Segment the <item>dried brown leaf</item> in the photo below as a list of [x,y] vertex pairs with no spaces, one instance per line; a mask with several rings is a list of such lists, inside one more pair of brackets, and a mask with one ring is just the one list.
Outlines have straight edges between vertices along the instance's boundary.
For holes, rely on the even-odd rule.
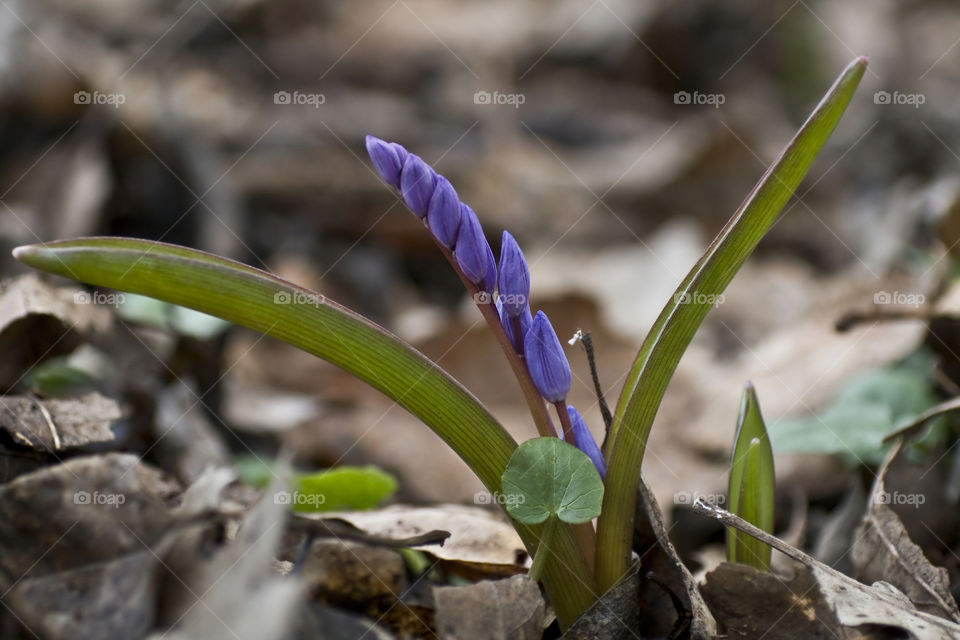
[[0,284],[0,351],[4,356],[0,361],[0,389],[8,389],[19,381],[27,370],[44,358],[71,352],[80,343],[79,336],[91,332],[103,332],[110,326],[111,316],[107,309],[91,303],[91,295],[77,288],[56,288],[45,283],[36,274],[28,274]]
[[832,640],[844,636],[836,616],[820,591],[815,575],[808,569],[804,568],[791,578],[785,579],[768,572],[761,572],[746,565],[723,563],[708,574],[702,587],[703,595],[721,626],[731,638],[764,638],[768,640],[793,640],[798,637],[813,640]]
[[[827,566],[808,555],[725,510],[699,500],[693,504],[694,510],[763,541],[808,568],[822,596],[833,612],[839,626],[834,630],[834,637],[846,637],[849,628],[864,632],[874,628],[885,627],[901,630],[915,640],[950,640],[960,637],[960,625],[932,614],[917,610],[908,598],[894,586],[884,582],[878,582],[869,587]],[[820,617],[821,623],[829,620],[825,617]]]
[[445,587],[434,587],[433,594],[435,599],[437,632],[442,640],[466,639],[485,640],[535,640],[543,637],[546,604],[537,585],[524,575],[516,575],[509,578],[497,580],[486,580],[467,586]]
[[25,577],[35,577],[115,559],[157,543],[170,527],[172,520],[167,499],[179,488],[158,472],[131,454],[112,454],[80,457],[18,477],[0,488],[0,569],[12,582]]
[[701,595],[693,576],[680,559],[668,536],[662,515],[654,495],[642,480],[638,492],[637,511],[635,519],[634,550],[639,554],[644,573],[640,579],[640,597],[650,615],[643,616],[642,629],[646,635],[666,635],[673,629],[683,626],[689,629],[690,637],[695,639],[715,637],[716,633],[716,623]]
[[31,396],[0,396],[0,428],[8,432],[15,442],[33,449],[52,453],[93,443],[113,441],[116,437],[109,426],[121,417],[120,407],[116,401],[95,392],[78,397],[42,399]]
[[857,533],[852,551],[852,559],[858,578],[868,583],[880,581],[888,582],[904,593],[919,610],[956,622],[960,621],[960,611],[950,591],[949,577],[946,569],[934,566],[925,556],[921,548],[913,542],[899,517],[889,505],[890,495],[886,490],[884,482],[887,471],[900,452],[902,445],[901,441],[892,447],[878,473],[872,490],[867,512]]
[[488,510],[460,505],[442,505],[435,507],[414,507],[396,505],[373,511],[322,514],[324,518],[339,518],[370,534],[387,538],[403,538],[416,536],[435,530],[450,531],[450,537],[441,544],[423,545],[419,549],[441,559],[490,573],[507,575],[523,571],[528,559],[525,548],[516,532],[504,517]]

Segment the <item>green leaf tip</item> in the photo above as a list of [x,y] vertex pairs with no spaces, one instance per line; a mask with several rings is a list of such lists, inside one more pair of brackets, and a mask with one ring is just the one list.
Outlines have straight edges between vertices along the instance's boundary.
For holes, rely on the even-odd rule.
[[[775,498],[775,475],[772,449],[755,390],[749,381],[745,386],[741,401],[731,460],[731,465],[728,489],[728,511],[743,518],[768,533],[773,534]],[[769,569],[771,550],[768,545],[728,526],[727,533],[727,561],[747,564],[761,570]]]
[[612,588],[626,574],[630,557],[637,488],[648,437],[669,382],[688,345],[712,307],[712,303],[723,291],[775,221],[800,184],[845,111],[866,69],[867,59],[859,56],[845,68],[774,162],[770,164],[754,187],[668,301],[641,346],[621,391],[607,441],[605,453],[608,461],[605,502],[597,531],[597,579],[600,590]]

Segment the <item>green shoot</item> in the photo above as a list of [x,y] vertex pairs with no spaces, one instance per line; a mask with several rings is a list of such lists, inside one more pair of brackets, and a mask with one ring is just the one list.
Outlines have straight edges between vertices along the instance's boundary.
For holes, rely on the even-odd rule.
[[[775,481],[773,454],[768,435],[753,386],[747,382],[742,397],[732,455],[728,489],[728,510],[768,533],[773,533],[774,519]],[[727,527],[727,558],[729,562],[746,564],[761,570],[768,570],[772,549],[766,544],[733,528]]]

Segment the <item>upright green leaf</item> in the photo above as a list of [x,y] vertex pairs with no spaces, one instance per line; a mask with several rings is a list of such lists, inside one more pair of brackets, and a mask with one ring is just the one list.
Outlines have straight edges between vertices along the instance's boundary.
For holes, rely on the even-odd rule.
[[815,157],[829,137],[850,101],[868,64],[866,58],[858,58],[847,67],[776,161],[769,167],[755,187],[680,285],[661,313],[645,340],[629,373],[619,399],[607,445],[608,469],[603,511],[598,527],[597,562],[598,587],[609,589],[626,573],[631,547],[636,496],[647,438],[667,386],[680,359],[709,310],[775,220],[806,174]]
[[[768,533],[773,533],[774,519],[775,479],[773,455],[769,438],[753,386],[748,382],[742,396],[731,462],[728,489],[728,511],[743,518]],[[746,564],[762,570],[769,569],[771,550],[768,545],[729,526],[727,532],[727,561]]]

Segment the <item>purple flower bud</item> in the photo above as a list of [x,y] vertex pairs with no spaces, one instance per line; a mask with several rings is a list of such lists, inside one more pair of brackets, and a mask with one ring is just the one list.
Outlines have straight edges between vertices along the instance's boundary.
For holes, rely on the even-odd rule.
[[[410,154],[403,146],[397,143],[390,143],[390,145],[394,150],[397,154],[399,161],[399,165],[401,169],[405,163],[407,158]],[[400,189],[399,188],[399,179],[398,184],[396,188]]]
[[457,194],[450,182],[442,176],[437,175],[436,184],[428,206],[426,217],[428,227],[441,244],[450,250],[454,247],[461,218],[461,208]]
[[524,338],[532,322],[532,315],[529,306],[525,306],[524,310],[518,318],[520,322],[520,334],[522,335],[517,336],[514,330],[514,318],[509,317],[504,311],[503,304],[499,296],[496,301],[496,306],[500,317],[501,323],[510,341],[518,353],[522,353],[524,346]]
[[516,241],[508,231],[504,231],[502,239],[498,280],[499,297],[503,302],[503,309],[509,317],[518,317],[526,308],[529,315],[528,303],[530,288],[530,281],[529,270],[522,252]]
[[483,279],[479,285],[481,289],[491,294],[494,292],[497,284],[497,264],[493,253],[489,243],[485,243],[485,250],[486,272]]
[[458,265],[468,280],[477,285],[487,292],[493,292],[486,285],[487,276],[492,260],[492,252],[486,239],[479,221],[473,210],[466,204],[460,203],[461,218],[454,252]]
[[428,206],[434,190],[436,179],[436,175],[433,169],[426,164],[419,156],[409,153],[403,165],[400,176],[400,191],[407,206],[417,217],[422,218],[427,214]]
[[542,311],[538,311],[524,339],[524,356],[533,381],[538,390],[545,399],[553,403],[564,400],[570,389],[572,380],[571,371],[559,340],[547,317]]
[[408,153],[401,146],[394,143],[389,143],[370,135],[366,135],[366,148],[374,166],[379,175],[386,183],[395,188],[399,188],[400,184],[401,169]]
[[572,427],[572,434],[575,441],[573,444],[587,455],[594,464],[601,477],[605,479],[606,469],[606,464],[602,453],[582,417],[576,409],[568,404],[567,411]]

